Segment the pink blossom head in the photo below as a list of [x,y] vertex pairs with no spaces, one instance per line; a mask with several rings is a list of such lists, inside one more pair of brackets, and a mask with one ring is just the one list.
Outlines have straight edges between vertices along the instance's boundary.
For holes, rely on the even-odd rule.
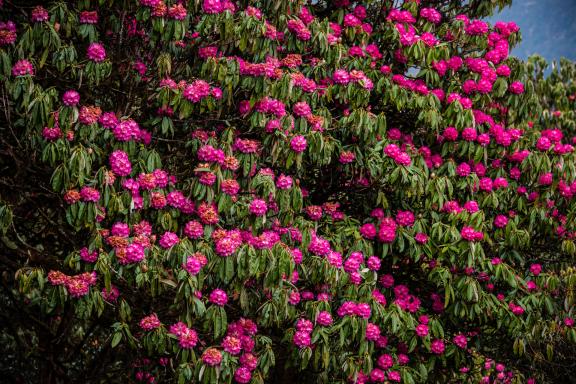
[[539,264],[532,264],[530,267],[530,271],[534,276],[538,276],[540,274],[542,270],[542,266]]
[[291,139],[290,146],[293,151],[297,153],[301,153],[305,151],[307,147],[307,142],[305,137],[300,135],[297,135]]
[[121,150],[116,150],[110,155],[109,159],[111,168],[115,175],[120,176],[127,176],[131,174],[132,168],[127,153]]
[[465,349],[467,345],[467,338],[463,334],[459,334],[454,337],[453,341],[456,346],[462,349]]
[[443,135],[444,139],[448,141],[456,141],[456,140],[458,137],[458,132],[456,128],[452,127],[448,127],[444,130]]
[[160,321],[155,313],[152,314],[141,319],[140,323],[140,327],[144,330],[146,331],[150,331],[160,327],[161,326],[161,322]]
[[498,228],[502,228],[506,226],[508,222],[508,218],[504,215],[497,215],[494,220],[494,226]]
[[49,16],[48,12],[44,7],[40,6],[37,6],[32,9],[31,16],[31,20],[34,22],[43,22],[48,20]]
[[517,95],[520,94],[524,93],[524,86],[521,82],[515,81],[510,84],[509,89],[510,92]]
[[211,292],[211,293],[209,297],[209,301],[215,305],[223,307],[228,301],[228,297],[225,291],[224,291],[220,289],[216,289]]
[[260,199],[253,199],[249,206],[249,209],[251,213],[257,216],[264,216],[266,213],[268,209],[267,203],[264,200]]
[[206,349],[202,355],[201,359],[204,364],[208,366],[216,366],[220,364],[222,360],[222,354],[218,349],[211,347],[207,349]]
[[239,366],[234,373],[234,380],[237,382],[241,384],[245,384],[250,382],[252,377],[252,373],[251,373],[250,369],[245,366]]
[[445,345],[442,339],[436,339],[432,341],[430,348],[433,353],[439,355],[443,354],[445,349]]
[[25,59],[23,59],[18,61],[12,66],[12,70],[11,71],[12,75],[16,77],[27,76],[27,75],[32,76],[34,75],[34,68],[31,62]]
[[102,62],[106,59],[106,51],[104,47],[101,43],[97,43],[95,42],[89,45],[87,52],[87,57],[91,60],[97,63],[101,63]]
[[311,345],[311,341],[310,332],[312,331],[306,330],[299,330],[294,334],[293,338],[293,342],[297,347],[302,348],[308,347]]
[[202,9],[205,13],[210,14],[216,14],[224,12],[225,8],[222,0],[203,0],[202,7]]
[[63,104],[67,106],[77,106],[80,100],[80,96],[78,92],[74,90],[67,90],[63,95],[62,100]]
[[179,243],[180,240],[176,234],[168,231],[164,233],[160,239],[159,243],[162,248],[168,249]]
[[416,242],[420,244],[424,244],[428,242],[428,237],[425,233],[419,232],[417,234],[416,232],[414,239],[415,237]]

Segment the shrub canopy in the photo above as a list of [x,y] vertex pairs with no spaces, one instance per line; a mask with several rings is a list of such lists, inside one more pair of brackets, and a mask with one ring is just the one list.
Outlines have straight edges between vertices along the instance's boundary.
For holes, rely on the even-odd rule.
[[13,1],[0,7],[0,76],[2,83],[0,243],[3,286],[2,374],[13,382],[82,383],[170,382],[305,383],[500,383],[571,382],[574,365],[575,212],[576,168],[574,148],[575,64],[565,60],[544,76],[548,64],[537,56],[524,62],[508,55],[521,36],[513,22],[489,24],[482,19],[511,1],[252,0],[141,0]]

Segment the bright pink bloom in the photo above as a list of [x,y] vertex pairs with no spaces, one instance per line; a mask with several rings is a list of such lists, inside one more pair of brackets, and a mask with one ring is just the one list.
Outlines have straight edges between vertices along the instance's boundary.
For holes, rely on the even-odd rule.
[[429,332],[428,327],[427,325],[423,324],[419,324],[415,329],[416,334],[420,337],[424,337],[428,335]]
[[12,75],[16,77],[29,75],[32,76],[34,75],[34,68],[31,62],[25,59],[24,59],[17,61],[12,67],[11,71]]
[[62,100],[64,105],[69,106],[75,106],[79,103],[80,99],[80,96],[78,92],[74,90],[67,90],[63,95]]
[[428,241],[428,237],[425,233],[419,232],[420,233],[416,233],[415,238],[416,242],[420,244],[424,244]]
[[165,249],[168,249],[179,243],[180,240],[176,234],[172,232],[166,231],[162,236],[159,242],[159,245]]
[[380,356],[379,357],[376,362],[379,367],[383,369],[387,369],[391,368],[394,364],[394,360],[392,356],[388,354],[384,354]]
[[431,346],[431,351],[435,354],[439,355],[443,354],[445,349],[445,345],[443,341],[440,339],[436,339],[432,341]]
[[263,216],[267,213],[268,207],[265,201],[261,199],[254,199],[250,204],[249,209],[251,213],[257,216]]
[[104,47],[101,43],[98,43],[94,42],[89,45],[87,52],[87,57],[91,60],[97,63],[103,62],[106,58],[106,51]]
[[81,24],[97,24],[98,22],[98,12],[96,11],[84,11],[80,12],[79,20]]
[[524,93],[524,86],[521,82],[515,81],[516,82],[512,82],[509,87],[509,91],[514,94],[520,94]]
[[211,293],[209,297],[209,301],[215,305],[223,307],[228,301],[228,297],[225,291],[224,291],[220,289],[216,289],[211,292]]
[[290,176],[286,176],[282,174],[276,179],[276,187],[279,189],[290,189],[292,186],[292,179]]
[[372,239],[376,236],[377,232],[377,230],[374,224],[370,223],[366,223],[360,227],[359,231],[362,236],[368,239]]
[[225,10],[224,5],[222,0],[204,0],[203,3],[202,8],[205,13],[210,14],[216,14],[221,13]]
[[140,323],[139,324],[142,329],[146,331],[150,331],[160,327],[161,326],[161,322],[160,321],[155,313],[152,314],[141,319]]
[[99,256],[99,254],[97,250],[95,250],[91,252],[89,252],[88,248],[85,247],[81,249],[79,253],[82,260],[89,263],[93,263],[97,261]]
[[391,218],[384,218],[381,223],[379,228],[378,235],[379,240],[385,243],[392,243],[396,236],[396,222]]
[[222,360],[222,355],[221,353],[218,349],[211,347],[207,349],[206,349],[202,355],[201,359],[204,364],[210,366],[216,366],[220,364]]
[[299,153],[301,153],[305,151],[307,147],[307,142],[305,137],[300,135],[297,135],[291,139],[290,146],[293,151]]
[[297,102],[293,107],[293,112],[295,116],[300,117],[306,117],[311,115],[312,114],[310,106],[305,102]]
[[116,150],[110,155],[109,159],[111,168],[115,175],[120,176],[129,176],[132,171],[131,163],[130,162],[128,156],[126,152],[120,150]]
[[302,348],[309,347],[311,344],[311,340],[310,333],[305,331],[298,331],[294,334],[293,338],[293,342],[297,347]]
[[321,311],[318,315],[316,319],[316,321],[319,325],[324,326],[329,326],[331,325],[333,321],[332,317],[330,313],[326,311]]
[[85,186],[80,190],[80,195],[83,201],[88,202],[98,202],[100,198],[100,194],[99,191],[93,188],[86,186]]
[[542,266],[539,264],[532,264],[530,267],[530,271],[534,276],[538,276],[540,274],[542,270]]
[[454,337],[453,341],[455,345],[462,349],[465,349],[467,345],[467,338],[463,334],[459,334]]
[[234,380],[239,383],[242,384],[249,383],[251,380],[252,374],[250,370],[246,367],[244,366],[239,366],[234,373]]
[[183,267],[189,274],[193,275],[197,275],[200,271],[203,265],[201,259],[192,255],[194,256],[188,256],[188,257]]
[[49,16],[48,12],[44,7],[40,6],[37,6],[32,9],[31,16],[31,20],[34,22],[43,22],[48,20]]
[[396,219],[396,223],[401,226],[405,227],[409,227],[413,226],[415,219],[415,218],[414,214],[410,211],[399,211],[397,214]]
[[506,216],[502,215],[497,215],[494,220],[494,226],[498,228],[502,228],[506,226],[508,222],[508,218]]

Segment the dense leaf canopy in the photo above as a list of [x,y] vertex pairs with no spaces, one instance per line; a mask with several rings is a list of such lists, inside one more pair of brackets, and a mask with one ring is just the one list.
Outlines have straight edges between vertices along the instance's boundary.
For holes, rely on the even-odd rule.
[[576,367],[574,201],[576,190],[575,134],[576,66],[565,59],[546,75],[548,64],[537,56],[525,62],[508,55],[521,38],[514,22],[485,23],[482,19],[511,1],[341,0],[110,0],[36,1],[0,0],[0,70],[2,106],[0,125],[0,264],[2,271],[1,374],[11,382],[80,383],[174,382],[231,383],[569,383]]

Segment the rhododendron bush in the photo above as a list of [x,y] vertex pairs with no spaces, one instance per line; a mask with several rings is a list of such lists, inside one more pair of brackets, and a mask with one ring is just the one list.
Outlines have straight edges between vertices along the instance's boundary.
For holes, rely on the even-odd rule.
[[344,383],[527,383],[570,382],[576,358],[574,325],[576,168],[575,157],[575,65],[565,60],[545,77],[546,63],[536,56],[525,62],[508,55],[521,36],[514,22],[487,23],[481,19],[511,1],[460,1],[149,0],[5,1],[0,10],[0,74],[2,89],[0,230],[2,234],[4,353],[1,372],[13,382]]

